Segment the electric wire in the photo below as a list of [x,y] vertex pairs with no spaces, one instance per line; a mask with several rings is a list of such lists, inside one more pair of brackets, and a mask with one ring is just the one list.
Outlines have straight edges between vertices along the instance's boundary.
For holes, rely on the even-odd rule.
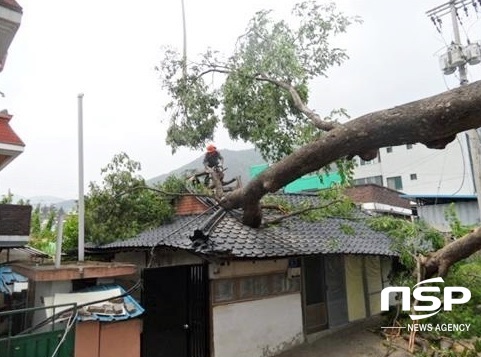
[[76,309],[75,313],[71,314],[64,332],[61,338],[51,356],[51,357],[55,357],[59,351],[61,347],[65,341],[69,332],[70,332],[73,326],[75,325],[78,313]]
[[456,136],[457,141],[460,148],[462,158],[463,166],[463,172],[462,179],[461,183],[459,187],[452,195],[455,195],[460,192],[464,185],[466,172],[466,159],[464,153],[463,147],[461,142],[458,136]]

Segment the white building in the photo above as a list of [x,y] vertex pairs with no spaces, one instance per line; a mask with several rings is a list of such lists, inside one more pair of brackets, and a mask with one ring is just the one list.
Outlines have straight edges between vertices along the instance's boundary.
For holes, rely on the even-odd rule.
[[432,226],[441,231],[450,232],[450,223],[446,218],[446,211],[454,206],[454,211],[463,224],[479,224],[480,218],[476,197],[473,172],[472,157],[466,133],[460,133],[444,150],[428,149],[424,144],[406,145],[381,148],[376,159],[367,161],[357,158],[357,166],[354,172],[354,185],[372,183],[384,186],[405,193],[404,197],[416,202],[418,216]]
[[378,157],[368,162],[357,157],[357,166],[354,172],[354,181],[355,185],[370,183],[381,185],[411,195],[470,195],[475,194],[475,188],[473,182],[473,174],[470,151],[467,144],[466,133],[462,133],[443,150],[429,149],[423,144],[406,145],[383,148],[379,149]]

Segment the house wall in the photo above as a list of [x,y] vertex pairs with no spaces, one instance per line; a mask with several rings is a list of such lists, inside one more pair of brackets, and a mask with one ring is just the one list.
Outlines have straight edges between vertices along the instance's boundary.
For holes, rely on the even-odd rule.
[[218,279],[241,276],[265,274],[267,273],[286,272],[288,267],[288,259],[277,259],[275,260],[265,260],[261,261],[257,260],[247,261],[233,261],[231,262],[227,261],[222,263],[209,265],[209,279]]
[[259,357],[272,356],[304,341],[302,319],[302,306],[300,293],[289,295],[217,306],[213,307],[213,315],[214,357],[228,356],[245,357]]
[[[157,267],[172,266],[185,265],[202,264],[204,260],[184,250],[176,250],[160,248],[156,250],[154,260],[153,258],[151,268]],[[119,262],[131,263],[137,265],[139,272],[149,264],[150,259],[150,255],[148,251],[136,251],[132,252],[120,252],[115,255],[114,261]]]
[[[51,306],[53,302],[49,298],[53,297],[57,293],[70,293],[72,290],[72,285],[71,281],[38,281],[33,283],[34,287],[33,291],[34,293],[34,300],[33,305],[28,307]],[[47,318],[47,314],[51,315],[54,311],[50,311],[43,309],[44,310],[39,310],[34,313],[33,321],[33,325],[35,325]]]
[[[302,315],[302,304],[299,279],[295,285],[293,279],[288,278],[288,259],[275,259],[277,260],[235,261],[209,265],[209,275],[212,282],[211,298],[213,303],[212,314],[213,355],[217,357],[230,356],[242,357],[271,356],[300,343],[304,342]],[[256,295],[255,289],[252,295],[243,295],[244,289],[250,283],[263,291],[261,296]],[[217,300],[218,294],[217,285],[220,281],[227,289],[224,296],[227,300],[223,301]],[[282,289],[273,288],[274,282],[284,284]]]
[[[430,205],[418,206],[417,211],[419,217],[432,227],[443,232],[450,232],[451,230],[449,223],[446,219],[445,214],[446,210],[450,208],[452,204],[436,204],[434,205]],[[457,216],[463,224],[470,225],[479,224],[480,217],[479,216],[479,208],[476,200],[465,202],[457,202],[453,205]]]
[[373,256],[345,255],[344,259],[345,265],[345,275],[349,322],[354,321],[381,313],[380,306],[380,296],[382,289],[388,285],[388,274],[390,273],[391,259],[387,257]]
[[365,318],[367,317],[365,296],[364,291],[364,287],[363,270],[362,266],[364,257],[360,256],[347,255],[344,260],[345,264],[346,288],[348,307],[348,317],[350,322]]

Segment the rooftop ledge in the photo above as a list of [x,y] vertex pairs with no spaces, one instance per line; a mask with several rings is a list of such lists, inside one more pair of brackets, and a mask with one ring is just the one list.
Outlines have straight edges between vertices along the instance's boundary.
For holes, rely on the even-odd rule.
[[68,262],[63,264],[57,269],[53,263],[42,264],[31,262],[16,262],[11,264],[12,270],[20,274],[25,276],[34,281],[61,281],[92,278],[101,278],[122,276],[131,275],[137,273],[137,266],[133,264],[124,263],[87,261],[85,262]]

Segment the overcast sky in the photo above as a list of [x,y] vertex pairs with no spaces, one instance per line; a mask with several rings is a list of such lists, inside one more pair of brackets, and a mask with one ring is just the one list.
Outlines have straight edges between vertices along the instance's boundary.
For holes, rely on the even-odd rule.
[[[68,199],[77,197],[78,188],[77,149],[77,94],[84,93],[84,137],[85,183],[100,180],[100,171],[116,153],[123,151],[142,164],[142,175],[147,179],[172,170],[190,161],[203,153],[184,149],[173,155],[165,143],[166,119],[163,109],[166,100],[154,68],[161,57],[161,45],[170,45],[182,48],[181,1],[139,0],[135,1],[115,0],[18,0],[24,11],[22,22],[11,46],[5,69],[0,75],[0,89],[7,96],[0,99],[0,109],[6,108],[14,116],[10,124],[26,144],[25,152],[0,172],[0,195],[10,190],[15,194],[27,197],[49,195]],[[458,86],[456,75],[443,76],[438,64],[438,57],[452,38],[450,17],[443,17],[442,35],[438,33],[424,12],[443,3],[437,0],[380,1],[376,0],[344,0],[337,3],[348,15],[360,15],[365,23],[352,26],[347,34],[338,40],[351,56],[349,62],[328,72],[329,78],[315,80],[310,105],[320,113],[328,113],[332,108],[345,107],[352,117],[430,96]],[[186,0],[188,55],[192,58],[209,46],[228,54],[256,10],[270,8],[285,16],[296,1],[256,0]],[[469,6],[469,18],[462,14],[463,24],[461,31],[464,42],[467,34],[472,41],[481,40],[481,16]],[[215,140],[218,148],[243,149],[251,145],[230,141],[225,133],[219,133]],[[469,81],[481,79],[481,65],[468,67]]]

